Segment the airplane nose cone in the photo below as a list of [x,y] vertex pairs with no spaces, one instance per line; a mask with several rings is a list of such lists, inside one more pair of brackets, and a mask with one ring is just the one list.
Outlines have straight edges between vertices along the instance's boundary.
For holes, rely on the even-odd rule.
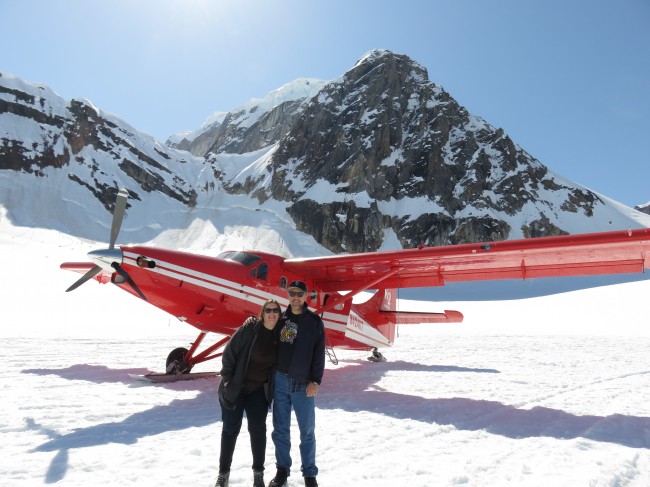
[[115,263],[122,265],[123,256],[122,251],[114,248],[110,249],[98,250],[92,251],[87,254],[91,261],[92,261],[101,268],[112,272],[114,269],[111,265]]

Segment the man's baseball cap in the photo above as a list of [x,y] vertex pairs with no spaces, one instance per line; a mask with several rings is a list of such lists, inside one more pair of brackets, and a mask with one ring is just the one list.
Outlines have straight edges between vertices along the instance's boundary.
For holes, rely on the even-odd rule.
[[307,287],[305,283],[301,281],[297,280],[293,281],[289,284],[288,289],[295,288],[299,289],[305,292],[307,291]]

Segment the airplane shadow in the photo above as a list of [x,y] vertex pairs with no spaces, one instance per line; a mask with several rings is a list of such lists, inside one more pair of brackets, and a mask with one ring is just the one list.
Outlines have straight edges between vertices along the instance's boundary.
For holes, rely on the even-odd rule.
[[452,426],[460,430],[482,430],[509,438],[548,437],[559,439],[571,439],[580,437],[601,442],[614,443],[633,448],[650,448],[650,417],[641,417],[616,414],[607,416],[577,415],[560,410],[538,406],[530,409],[521,409],[495,401],[479,400],[464,398],[428,398],[385,391],[374,386],[388,370],[414,371],[493,373],[499,372],[492,369],[469,369],[447,366],[427,366],[404,362],[388,362],[371,364],[360,361],[350,361],[358,365],[326,370],[323,389],[319,395],[317,404],[319,409],[339,409],[350,412],[367,411],[375,412],[398,419],[406,419]]
[[417,301],[452,301],[457,302],[474,301],[492,301],[526,299],[606,286],[644,281],[650,280],[650,273],[636,273],[634,274],[610,274],[586,276],[573,276],[551,277],[524,280],[520,279],[512,279],[500,280],[497,284],[493,281],[452,282],[440,287],[399,289],[398,298]]
[[[580,416],[549,408],[537,407],[527,410],[492,401],[457,398],[432,399],[380,390],[375,385],[388,371],[487,373],[500,373],[496,370],[437,365],[421,365],[402,361],[375,363],[359,361],[341,361],[341,367],[326,370],[323,388],[317,400],[317,409],[339,409],[351,412],[366,411],[375,412],[394,418],[449,425],[461,430],[483,430],[510,438],[543,437],[566,439],[580,437],[637,448],[650,448],[650,418],[620,415],[602,416]],[[70,450],[114,443],[132,445],[142,438],[167,432],[210,425],[222,420],[217,394],[218,380],[212,378],[164,384],[145,384],[136,382],[129,374],[143,374],[149,371],[142,369],[110,369],[104,366],[76,365],[63,369],[31,369],[21,371],[28,374],[55,375],[70,380],[84,380],[96,383],[123,383],[133,387],[163,387],[178,390],[196,390],[200,392],[195,398],[174,400],[167,404],[133,414],[120,421],[104,423],[78,429],[66,434],[61,434],[40,424],[33,418],[25,418],[26,428],[44,435],[50,438],[31,452],[57,452],[46,474],[45,483],[55,483],[64,478],[68,468]]]

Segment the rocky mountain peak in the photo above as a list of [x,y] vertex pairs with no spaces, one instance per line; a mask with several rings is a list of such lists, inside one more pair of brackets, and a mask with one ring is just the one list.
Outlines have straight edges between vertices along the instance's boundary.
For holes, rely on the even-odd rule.
[[261,99],[252,99],[226,113],[221,112],[209,118],[199,130],[185,136],[179,141],[170,141],[169,145],[175,148],[186,150],[194,155],[203,157],[210,153],[234,153],[239,154],[253,152],[272,145],[284,135],[300,112],[303,103],[317,93],[325,82],[314,78],[299,78],[271,92]]
[[[577,213],[589,217],[599,197],[584,188],[566,185],[548,172],[547,168],[518,147],[504,132],[471,115],[440,87],[430,81],[426,70],[406,56],[379,49],[365,56],[341,78],[327,84],[307,105],[278,144],[268,168],[273,177],[259,192],[259,197],[291,202],[288,211],[300,229],[315,236],[320,243],[335,251],[362,251],[381,247],[387,231],[393,232],[405,248],[421,242],[432,245],[561,234],[567,232],[562,227],[558,211]],[[527,217],[514,229],[509,219],[525,210]],[[325,186],[333,196],[327,201],[320,196]],[[548,190],[556,193],[551,201],[545,200]],[[560,199],[561,208],[551,210]]]

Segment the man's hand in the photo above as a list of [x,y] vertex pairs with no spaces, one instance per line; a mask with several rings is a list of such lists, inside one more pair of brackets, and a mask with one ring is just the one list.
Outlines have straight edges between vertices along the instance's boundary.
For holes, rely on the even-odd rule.
[[318,393],[319,389],[319,385],[315,382],[311,382],[307,385],[306,389],[306,393],[307,397],[315,397]]

